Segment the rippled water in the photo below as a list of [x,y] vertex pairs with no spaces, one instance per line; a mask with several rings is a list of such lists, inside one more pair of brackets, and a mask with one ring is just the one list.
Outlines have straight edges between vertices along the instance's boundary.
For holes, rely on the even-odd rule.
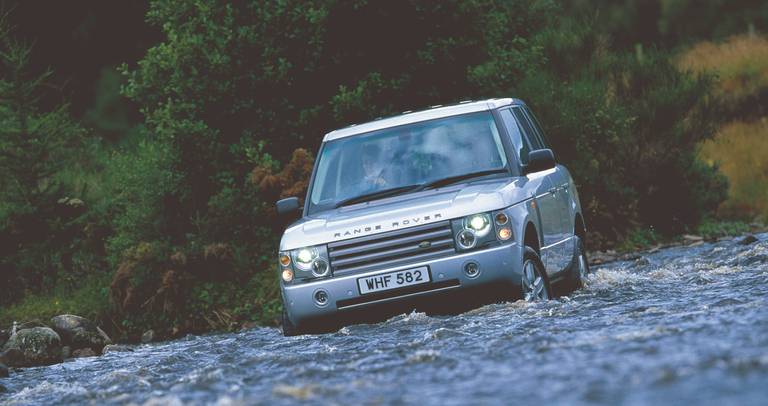
[[98,358],[80,359],[50,367],[25,369],[0,382],[10,392],[0,395],[0,403],[19,404],[55,403],[134,404],[289,404],[299,402],[334,404],[420,403],[442,405],[536,403],[711,404],[768,404],[768,234],[761,234],[757,243],[743,247],[731,241],[662,250],[638,260],[594,267],[589,287],[569,297],[538,304],[512,303],[487,306],[456,317],[428,317],[421,313],[399,316],[380,324],[351,326],[331,335],[284,338],[277,329],[261,328],[234,334],[192,336],[173,342],[142,346],[132,353],[112,353]]

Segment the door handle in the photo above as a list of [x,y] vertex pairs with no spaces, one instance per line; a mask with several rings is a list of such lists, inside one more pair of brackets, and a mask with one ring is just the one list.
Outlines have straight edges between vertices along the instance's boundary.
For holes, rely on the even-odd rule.
[[556,194],[558,189],[556,188],[552,188],[548,190],[550,191],[549,192],[552,194]]

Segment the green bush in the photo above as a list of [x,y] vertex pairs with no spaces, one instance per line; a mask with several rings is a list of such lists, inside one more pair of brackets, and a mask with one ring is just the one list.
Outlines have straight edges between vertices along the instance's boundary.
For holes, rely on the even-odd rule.
[[[711,136],[719,111],[709,102],[710,78],[681,73],[670,64],[665,50],[628,51],[612,46],[610,35],[599,22],[568,14],[558,1],[508,2],[477,0],[458,2],[384,2],[319,0],[299,3],[153,0],[146,19],[162,31],[165,39],[150,49],[136,65],[124,65],[122,94],[139,106],[145,122],[142,129],[102,121],[120,100],[103,99],[87,118],[108,140],[130,132],[115,148],[92,142],[75,144],[61,141],[85,136],[60,110],[39,117],[51,134],[59,134],[44,150],[63,154],[52,174],[46,168],[43,185],[62,186],[35,206],[22,204],[17,194],[7,193],[0,201],[0,230],[18,230],[21,218],[44,219],[44,224],[23,246],[29,250],[1,263],[4,287],[14,283],[36,292],[53,277],[107,262],[114,275],[109,286],[111,324],[121,337],[136,338],[148,327],[169,335],[212,329],[230,329],[247,320],[270,322],[281,310],[274,261],[282,224],[275,220],[274,199],[304,193],[313,162],[309,150],[316,150],[325,131],[396,112],[469,99],[516,96],[525,99],[540,117],[561,161],[567,165],[578,183],[592,249],[613,244],[635,230],[654,229],[654,234],[631,233],[637,243],[694,228],[704,215],[722,201],[726,188],[717,170],[696,160],[696,144]],[[12,105],[0,106],[0,120],[15,120]],[[121,81],[106,75],[102,86],[113,87]],[[21,234],[0,234],[16,245]],[[21,189],[26,192],[41,184],[30,181]],[[74,198],[87,199],[77,212]]]
[[[243,318],[268,318],[278,308],[272,265],[280,225],[272,220],[272,186],[302,192],[271,176],[298,146],[316,147],[325,130],[420,106],[474,98],[513,95],[526,99],[543,120],[561,161],[569,166],[578,182],[593,243],[602,246],[641,226],[652,226],[661,233],[681,232],[695,225],[704,213],[723,200],[722,180],[715,170],[696,161],[694,145],[711,135],[716,111],[706,102],[710,80],[679,73],[668,61],[667,53],[652,51],[640,56],[611,50],[593,22],[556,15],[560,6],[550,1],[500,3],[479,1],[434,5],[417,2],[387,3],[321,1],[297,4],[253,4],[208,0],[196,3],[156,0],[150,4],[149,21],[162,28],[167,39],[150,50],[136,68],[122,67],[128,80],[123,93],[142,107],[148,131],[138,149],[116,156],[107,173],[114,173],[113,234],[108,243],[113,265],[130,265],[130,252],[147,243],[168,248],[147,264],[150,278],[129,278],[136,291],[149,292],[146,303],[162,302],[162,313],[148,306],[123,311],[127,335],[137,334],[140,326],[176,325],[179,329],[224,328]],[[220,278],[200,271],[214,247],[226,247]],[[270,299],[254,308],[241,286],[256,286]],[[190,293],[181,299],[153,293],[174,291],[169,285],[182,286]],[[186,259],[183,266],[175,260],[180,254]]]
[[[653,227],[659,232],[666,235],[692,230],[705,213],[714,210],[726,196],[727,182],[715,169],[697,160],[696,151],[699,142],[713,136],[718,114],[717,105],[708,101],[712,78],[681,73],[669,62],[670,54],[652,50],[641,55],[610,51],[599,30],[588,21],[560,18],[558,24],[548,25],[525,41],[508,41],[511,33],[495,36],[502,39],[488,46],[495,51],[483,68],[471,72],[475,81],[487,92],[516,95],[526,100],[540,117],[561,161],[568,166],[577,182],[593,249],[621,239],[626,232],[644,225]],[[528,44],[532,57],[517,75],[500,80],[487,79],[505,77],[495,68],[504,62],[494,60],[519,51],[520,44]],[[503,23],[500,29],[512,31],[512,24]]]

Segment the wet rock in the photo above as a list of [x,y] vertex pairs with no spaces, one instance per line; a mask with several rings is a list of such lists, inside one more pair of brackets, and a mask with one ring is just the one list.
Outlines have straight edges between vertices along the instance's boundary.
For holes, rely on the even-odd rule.
[[659,251],[664,247],[660,244],[658,244],[647,251],[647,254],[652,254],[657,252]]
[[743,245],[749,245],[759,241],[754,235],[748,235],[739,241],[738,244]]
[[643,257],[642,256],[636,253],[628,253],[623,255],[618,259],[621,259],[623,261],[634,261],[639,259]]
[[63,346],[62,349],[62,359],[67,359],[71,357],[72,355],[72,351],[70,347],[68,346]]
[[76,350],[72,353],[72,358],[77,358],[92,357],[97,356],[96,352],[90,348],[85,348]]
[[17,331],[28,329],[44,327],[48,327],[45,324],[38,320],[34,320],[26,322],[17,325],[16,330]]
[[687,242],[694,242],[703,241],[704,239],[702,236],[686,234],[687,235],[683,235],[683,239]]
[[646,257],[640,257],[634,261],[634,265],[638,267],[646,266],[650,265],[650,260]]
[[9,376],[10,374],[7,366],[1,363],[0,364],[0,378],[10,377]]
[[10,336],[10,335],[7,331],[3,330],[0,330],[0,349],[2,348],[7,341]]
[[615,251],[609,250],[611,251],[601,251],[590,253],[588,257],[591,265],[597,265],[615,261],[619,258],[618,257]]
[[96,329],[98,332],[103,338],[105,342],[105,344],[111,344],[112,342],[111,338],[107,335],[107,333],[103,331],[100,327],[96,326]]
[[48,365],[61,362],[61,340],[58,334],[53,330],[47,327],[36,327],[17,331],[13,336],[11,336],[5,346],[5,350],[20,350],[23,356],[21,360],[15,355],[10,359],[5,359],[10,367],[28,367],[33,366]]
[[245,321],[247,322],[243,322],[241,326],[241,330],[249,330],[258,327],[258,323],[251,321]]
[[8,390],[2,385],[0,385],[0,393],[4,393]]
[[0,363],[7,365],[17,365],[23,362],[24,358],[24,354],[20,349],[8,349],[1,353],[0,354]]
[[73,351],[79,349],[88,348],[95,349],[98,353],[108,343],[104,336],[91,321],[79,316],[66,314],[53,317],[50,322],[53,328],[60,336],[63,344],[70,346]]
[[141,338],[141,342],[144,343],[149,343],[154,341],[155,339],[155,334],[154,330],[151,329],[142,334]]
[[115,352],[134,352],[133,348],[127,345],[115,344],[111,344],[104,347],[102,352],[105,354]]

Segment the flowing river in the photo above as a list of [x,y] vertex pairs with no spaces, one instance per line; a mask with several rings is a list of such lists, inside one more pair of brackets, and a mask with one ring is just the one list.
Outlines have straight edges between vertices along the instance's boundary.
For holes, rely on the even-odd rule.
[[138,346],[133,352],[109,353],[101,357],[77,359],[53,366],[19,370],[0,382],[8,391],[0,394],[0,404],[235,404],[399,404],[442,405],[538,403],[585,404],[768,404],[768,234],[760,234],[752,245],[738,245],[738,239],[661,250],[633,261],[622,261],[593,267],[588,287],[568,297],[534,305],[521,302],[490,305],[458,316],[430,317],[420,313],[397,316],[381,324],[349,326],[334,334],[284,338],[277,328],[259,328],[238,333],[191,336],[170,342]]

